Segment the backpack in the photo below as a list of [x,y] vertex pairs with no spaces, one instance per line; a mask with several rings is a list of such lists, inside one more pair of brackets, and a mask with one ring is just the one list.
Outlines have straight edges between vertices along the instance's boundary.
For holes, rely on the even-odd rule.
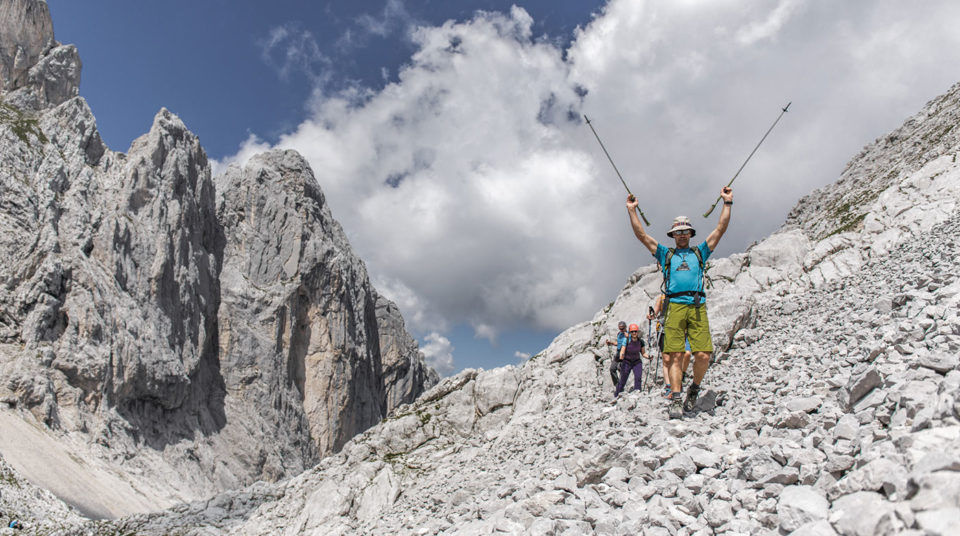
[[[669,248],[665,258],[665,264],[663,268],[664,276],[662,287],[662,292],[666,297],[666,303],[662,309],[665,315],[665,305],[669,304],[671,298],[679,296],[695,296],[694,301],[694,306],[699,307],[701,300],[707,296],[703,291],[703,283],[701,280],[701,288],[697,291],[686,291],[671,293],[666,292],[669,286],[671,260],[676,252],[676,248]],[[698,261],[702,277],[706,278],[706,269],[699,246],[692,248]]]

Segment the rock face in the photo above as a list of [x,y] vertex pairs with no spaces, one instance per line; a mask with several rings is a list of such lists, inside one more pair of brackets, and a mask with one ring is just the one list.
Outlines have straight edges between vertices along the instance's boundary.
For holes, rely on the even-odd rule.
[[[326,204],[309,167],[297,153],[267,153],[214,179],[200,142],[173,113],[161,109],[148,133],[134,141],[126,154],[112,152],[102,143],[90,108],[77,94],[81,65],[75,49],[55,42],[45,1],[13,0],[0,3],[0,75],[5,122],[0,127],[0,330],[1,411],[39,423],[47,439],[71,446],[38,470],[27,454],[0,440],[0,449],[11,465],[92,516],[111,516],[203,497],[262,479],[270,481],[298,474],[436,382],[394,305],[377,293]],[[105,493],[106,472],[124,483],[129,503]]]
[[[603,341],[613,333],[618,320],[642,319],[660,284],[653,265],[637,270],[611,307],[566,331],[521,367],[466,371],[444,380],[381,424],[354,438],[311,471],[280,483],[256,485],[159,513],[118,520],[97,527],[101,534],[135,529],[140,534],[165,534],[187,526],[191,534],[842,534],[953,534],[960,518],[960,370],[955,356],[960,349],[960,143],[926,134],[960,114],[960,84],[905,125],[917,137],[901,144],[876,145],[850,164],[840,182],[805,199],[782,229],[744,253],[712,262],[708,304],[717,352],[695,411],[680,420],[669,420],[657,387],[612,398]],[[860,190],[862,180],[878,190],[857,225],[832,233],[847,217],[808,211],[810,203],[824,206]],[[869,160],[892,162],[903,172],[877,175]]]
[[270,152],[253,158],[242,168],[233,166],[217,179],[218,213],[226,239],[223,256],[220,344],[220,358],[229,388],[241,398],[268,401],[267,408],[250,406],[253,414],[276,411],[278,415],[269,421],[283,424],[282,415],[303,408],[303,426],[308,428],[319,453],[335,452],[349,439],[378,421],[399,403],[408,402],[427,381],[427,369],[408,357],[416,354],[416,344],[404,330],[395,306],[375,293],[362,263],[350,254],[346,237],[332,216],[305,160],[296,152]]
[[58,105],[77,95],[80,81],[81,61],[74,46],[58,44],[54,39],[53,25],[46,2],[38,0],[6,0],[0,4],[0,91],[6,92],[4,100],[22,110],[39,110],[49,105]]
[[28,70],[37,63],[41,55],[53,44],[54,38],[53,27],[47,3],[34,0],[9,0],[0,4],[0,33],[3,37],[0,41],[0,88],[6,91],[18,88],[24,84]]
[[[938,173],[929,168],[922,181],[909,183],[909,191],[902,197],[889,191],[890,186],[902,182],[906,178],[944,156],[950,156],[960,142],[960,132],[955,128],[960,119],[960,110],[957,106],[957,92],[955,86],[951,91],[934,99],[919,113],[905,122],[902,126],[864,148],[847,166],[836,184],[815,191],[801,199],[788,217],[788,223],[800,226],[811,239],[819,240],[846,232],[867,228],[878,243],[873,248],[897,241],[896,233],[901,229],[901,224],[910,226],[916,231],[917,225],[928,224],[930,220],[914,218],[918,213],[936,211],[936,206],[914,206],[909,203],[917,199],[917,194],[925,194]],[[878,199],[885,208],[881,213],[875,211]],[[906,213],[901,222],[897,222],[902,213]],[[899,204],[889,205],[895,199]],[[875,232],[882,229],[887,232]]]

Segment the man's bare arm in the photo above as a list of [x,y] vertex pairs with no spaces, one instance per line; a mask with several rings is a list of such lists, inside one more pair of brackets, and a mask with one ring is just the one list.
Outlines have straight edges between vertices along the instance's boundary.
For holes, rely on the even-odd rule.
[[717,226],[708,236],[706,240],[707,245],[712,252],[716,247],[728,227],[731,215],[732,197],[732,189],[728,187],[724,187],[721,192],[720,196],[724,202]]
[[637,199],[632,196],[629,196],[626,204],[632,228],[636,237],[652,254],[655,254],[658,244],[657,240],[645,232],[645,231],[636,210],[639,203]]

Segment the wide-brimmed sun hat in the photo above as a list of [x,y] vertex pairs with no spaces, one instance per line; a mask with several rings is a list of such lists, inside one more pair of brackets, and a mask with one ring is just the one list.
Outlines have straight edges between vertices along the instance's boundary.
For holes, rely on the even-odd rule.
[[685,216],[679,216],[674,219],[670,229],[666,234],[669,237],[673,238],[673,233],[676,231],[687,230],[691,231],[690,237],[695,236],[696,232],[694,228],[691,225],[689,218]]

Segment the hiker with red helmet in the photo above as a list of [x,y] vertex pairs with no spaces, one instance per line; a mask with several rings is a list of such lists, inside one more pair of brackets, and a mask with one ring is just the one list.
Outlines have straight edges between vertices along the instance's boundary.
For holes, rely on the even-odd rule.
[[645,344],[642,337],[640,337],[639,328],[638,324],[630,324],[628,330],[629,335],[626,344],[621,348],[620,359],[620,377],[615,392],[615,399],[623,391],[630,373],[633,372],[634,378],[634,389],[638,391],[641,389],[642,369],[642,362],[641,357],[645,358],[648,357],[645,349]]
[[[681,216],[675,219],[667,236],[675,240],[676,248],[668,248],[662,245],[645,231],[636,211],[638,200],[630,195],[626,203],[632,228],[636,237],[656,258],[664,273],[664,289],[667,299],[664,328],[665,337],[664,358],[670,373],[671,392],[668,398],[669,403],[668,414],[671,419],[682,417],[684,411],[690,412],[694,409],[702,381],[708,369],[713,348],[705,304],[704,281],[705,263],[727,229],[730,220],[733,193],[731,187],[723,187],[720,195],[724,203],[717,226],[704,241],[694,248],[690,248],[690,240],[696,233],[688,218]],[[689,340],[694,359],[694,374],[685,399],[681,403],[682,360],[685,338]]]

